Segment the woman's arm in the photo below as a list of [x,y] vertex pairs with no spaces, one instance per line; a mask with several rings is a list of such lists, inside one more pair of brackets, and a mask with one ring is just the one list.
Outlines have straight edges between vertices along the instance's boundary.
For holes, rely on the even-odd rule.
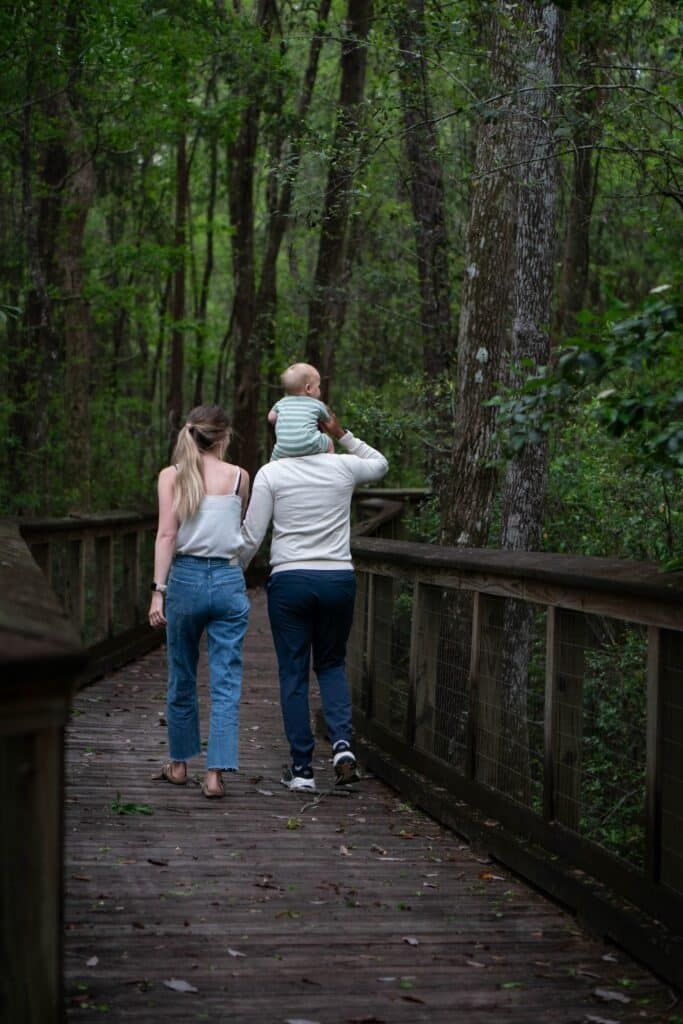
[[241,476],[240,481],[240,485],[238,490],[238,494],[241,500],[242,507],[241,512],[241,518],[244,519],[247,511],[249,495],[249,487],[250,481],[249,474],[245,470],[240,468]]
[[[167,580],[174,552],[178,525],[176,516],[173,510],[173,497],[176,474],[175,467],[168,467],[159,474],[158,485],[159,518],[155,543],[154,564],[154,582],[164,585]],[[150,624],[155,627],[160,627],[166,624],[163,608],[164,594],[158,591],[153,591],[148,615]]]

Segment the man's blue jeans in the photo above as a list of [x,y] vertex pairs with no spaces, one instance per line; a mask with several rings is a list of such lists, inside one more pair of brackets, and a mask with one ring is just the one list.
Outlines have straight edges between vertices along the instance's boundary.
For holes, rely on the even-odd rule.
[[168,665],[169,670],[167,712],[170,756],[173,761],[185,761],[201,751],[196,676],[200,639],[205,628],[207,633],[211,704],[206,769],[230,770],[238,767],[239,710],[242,678],[242,646],[248,623],[249,605],[243,573],[239,566],[231,566],[227,560],[182,555],[175,558],[170,573],[166,598]]
[[268,611],[278,662],[282,713],[293,765],[304,767],[310,766],[315,739],[311,730],[309,702],[309,677],[311,652],[320,690],[324,717],[331,742],[351,739],[351,699],[344,666],[347,642],[352,623],[356,588],[355,573],[351,570],[285,570],[272,574],[267,582]]

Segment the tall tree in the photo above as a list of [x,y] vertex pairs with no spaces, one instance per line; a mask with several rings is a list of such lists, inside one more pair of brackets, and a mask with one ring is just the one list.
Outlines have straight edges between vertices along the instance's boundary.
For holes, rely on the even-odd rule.
[[432,109],[427,61],[425,56],[426,34],[423,0],[401,0],[397,9],[398,68],[405,133],[405,142],[410,178],[409,184],[415,228],[417,269],[420,287],[424,371],[431,381],[450,370],[454,352],[450,307],[451,300],[443,175]]
[[[513,317],[510,355],[515,384],[520,384],[521,367],[536,369],[549,363],[558,183],[555,128],[556,88],[559,80],[560,50],[559,12],[555,3],[540,4],[525,0],[514,11],[515,53],[519,76],[514,116],[518,170],[512,306]],[[498,784],[518,799],[528,800],[530,782],[527,701],[528,679],[533,633],[533,607],[527,602],[506,600],[503,619],[501,753],[494,759],[500,767]],[[543,524],[547,468],[547,443],[527,444],[508,460],[503,484],[501,546],[509,550],[537,550]]]
[[341,49],[341,82],[335,129],[330,158],[312,295],[310,300],[307,339],[307,360],[320,368],[323,398],[328,395],[330,379],[334,366],[333,325],[339,297],[336,293],[341,286],[344,265],[346,237],[355,167],[363,126],[362,111],[367,63],[367,41],[372,15],[371,0],[349,0]]
[[181,418],[183,414],[184,352],[184,335],[186,264],[186,252],[185,252],[189,181],[189,170],[187,156],[186,134],[182,130],[178,137],[176,147],[175,218],[174,239],[174,267],[171,306],[172,327],[170,343],[167,412],[169,439],[169,459],[173,450],[181,424]]
[[[232,230],[232,259],[234,290],[234,328],[236,335],[234,377],[234,457],[253,477],[260,461],[258,421],[260,390],[261,351],[257,335],[254,331],[255,309],[254,182],[255,163],[265,82],[263,70],[257,69],[249,83],[249,92],[244,94],[244,107],[238,133],[228,145],[229,183],[229,205]],[[276,14],[274,0],[258,0],[255,13],[256,32],[264,39],[269,39]]]
[[508,5],[499,0],[491,7],[491,15],[484,27],[494,90],[487,100],[478,131],[472,184],[459,324],[457,362],[457,395],[452,452],[441,503],[441,542],[466,546],[485,546],[488,540],[499,476],[494,464],[495,407],[487,404],[497,393],[509,348],[511,287],[515,236],[515,204],[516,151],[512,111],[514,107],[515,65],[511,59],[508,29]]

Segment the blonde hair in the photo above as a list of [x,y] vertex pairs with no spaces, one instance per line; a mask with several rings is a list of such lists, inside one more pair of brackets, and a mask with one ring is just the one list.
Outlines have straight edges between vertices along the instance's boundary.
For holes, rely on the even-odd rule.
[[296,363],[289,366],[281,375],[281,381],[283,388],[288,395],[297,394],[301,393],[310,379],[316,375],[318,371],[312,365],[304,363]]
[[230,423],[226,412],[220,406],[198,406],[190,411],[185,424],[179,433],[172,458],[177,470],[174,490],[173,509],[180,522],[193,518],[205,493],[205,489],[201,453],[210,450],[218,445],[227,446],[231,436]]

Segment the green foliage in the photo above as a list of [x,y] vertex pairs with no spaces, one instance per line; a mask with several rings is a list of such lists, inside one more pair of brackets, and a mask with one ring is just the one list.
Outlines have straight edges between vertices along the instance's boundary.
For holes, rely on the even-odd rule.
[[683,471],[683,323],[680,307],[654,297],[630,318],[611,323],[589,316],[584,319],[589,329],[576,345],[560,349],[554,367],[543,367],[527,378],[519,389],[508,389],[491,402],[499,407],[500,432],[508,453],[518,452],[528,443],[539,443],[554,424],[580,400],[590,403],[591,415],[610,438],[620,438],[629,433],[638,437],[638,447],[633,449],[633,458],[646,469],[656,471],[671,480]]

